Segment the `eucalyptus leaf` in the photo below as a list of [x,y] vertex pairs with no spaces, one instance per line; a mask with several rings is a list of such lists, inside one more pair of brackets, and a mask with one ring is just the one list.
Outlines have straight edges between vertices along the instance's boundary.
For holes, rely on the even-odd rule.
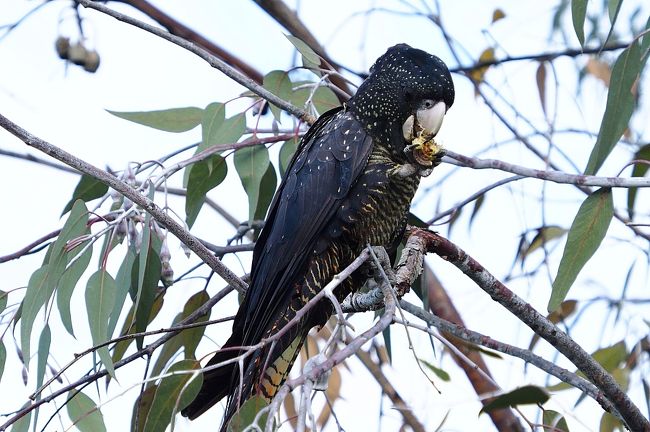
[[281,147],[279,154],[279,163],[280,175],[283,177],[294,155],[298,148],[299,140],[296,136],[284,142]]
[[[100,269],[89,278],[85,294],[86,305],[92,340],[94,345],[98,345],[107,341],[109,337],[107,331],[109,316],[113,309],[115,302],[116,285],[114,280],[108,272],[104,269]],[[97,352],[102,362],[110,375],[114,378],[115,374],[111,357],[107,345],[97,349]]]
[[537,386],[527,385],[501,395],[496,397],[481,409],[480,413],[485,413],[500,409],[521,405],[538,404],[544,404],[550,397],[546,390]]
[[169,132],[176,132],[174,133],[189,131],[201,123],[203,113],[202,109],[195,107],[184,107],[182,108],[175,108],[162,110],[133,112],[123,112],[106,110],[111,114],[123,119],[156,129]]
[[[48,324],[46,324],[42,331],[39,339],[38,350],[36,389],[40,388],[43,382],[43,381],[50,352],[51,340],[51,333],[50,328]],[[38,397],[40,400],[40,393]]]
[[192,227],[205,201],[206,194],[223,182],[227,174],[227,165],[225,159],[219,155],[213,155],[208,158],[195,164],[190,172],[187,184],[187,192],[185,204],[186,220],[188,227]]
[[642,68],[641,51],[638,42],[634,42],[619,55],[612,70],[605,111],[602,119],[598,137],[589,158],[584,174],[593,175],[597,172],[620,138],[627,127],[635,106],[635,96],[632,91],[633,86]]
[[574,30],[581,46],[584,46],[584,24],[586,16],[587,0],[571,0],[571,5],[572,19]]
[[553,283],[551,297],[548,304],[548,311],[551,312],[558,308],[566,296],[582,268],[597,250],[605,236],[613,216],[613,202],[611,189],[602,188],[589,195],[580,207],[567,236],[567,240],[556,277]]
[[264,145],[257,145],[256,146],[244,147],[237,150],[234,156],[234,163],[242,184],[248,196],[249,206],[249,221],[254,220],[260,196],[261,183],[270,165],[268,150]]
[[[187,406],[195,397],[198,393],[202,385],[203,377],[201,373],[193,374],[189,372],[185,373],[179,373],[164,377],[161,381],[155,393],[152,404],[149,410],[144,428],[144,432],[153,432],[164,431],[171,422],[175,414]],[[168,373],[198,370],[200,369],[200,363],[195,360],[182,360],[170,367]]]
[[77,199],[87,202],[104,196],[108,191],[108,186],[94,177],[84,174],[83,174],[73,193],[72,197],[63,210],[62,215],[66,214],[67,212],[71,210],[74,203]]
[[[627,207],[630,219],[634,219],[634,209],[638,188],[628,188]],[[643,160],[650,161],[650,144],[646,144],[639,149],[633,156],[633,160]],[[650,166],[646,163],[635,163],[631,175],[633,177],[641,177],[645,176]]]
[[69,416],[76,428],[81,432],[105,432],[106,428],[102,414],[95,402],[81,391],[71,390],[68,394],[69,400],[66,405]]
[[[279,70],[274,70],[265,75],[263,81],[263,87],[275,95],[284,100],[289,100],[292,92],[292,84],[287,72]],[[274,117],[278,122],[281,121],[281,109],[273,104],[269,105]]]
[[74,261],[66,268],[59,281],[57,292],[57,305],[62,322],[67,331],[73,336],[75,336],[71,313],[71,298],[74,290],[79,280],[89,265],[92,256],[93,248],[89,247]]

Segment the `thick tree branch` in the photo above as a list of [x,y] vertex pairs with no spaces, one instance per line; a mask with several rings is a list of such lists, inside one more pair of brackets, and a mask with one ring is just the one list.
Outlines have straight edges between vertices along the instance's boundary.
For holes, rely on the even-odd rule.
[[546,340],[573,363],[612,403],[623,418],[628,427],[634,431],[643,431],[650,430],[650,423],[641,413],[639,409],[620,388],[612,376],[579,345],[565,333],[500,282],[476,261],[462,250],[448,240],[432,232],[416,229],[415,233],[426,241],[428,251],[433,252],[457,267],[495,300],[516,316],[537,334]]
[[265,89],[253,80],[245,75],[205,49],[180,37],[131,17],[113,10],[98,2],[89,0],[74,0],[78,3],[85,7],[93,9],[126,23],[146,31],[181,47],[203,59],[211,66],[264,99],[304,121],[310,125],[316,120],[312,115],[282,99]]
[[241,291],[245,290],[247,285],[218,259],[188,231],[152,201],[121,180],[106,172],[47,142],[36,137],[0,114],[0,126],[8,131],[28,145],[78,170],[99,180],[130,199],[152,215],[157,222],[166,228],[191,250],[195,253],[215,271],[220,276],[227,282]]

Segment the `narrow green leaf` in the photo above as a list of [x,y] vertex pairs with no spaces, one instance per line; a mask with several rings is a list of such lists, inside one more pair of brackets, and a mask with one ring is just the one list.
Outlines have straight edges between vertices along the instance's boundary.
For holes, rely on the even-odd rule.
[[611,189],[603,188],[591,193],[580,207],[569,231],[567,240],[556,278],[553,283],[552,291],[547,310],[551,312],[558,308],[566,296],[571,286],[586,263],[593,255],[600,245],[605,236],[613,216],[613,202]]
[[[146,331],[152,306],[155,300],[162,267],[158,253],[153,248],[149,248],[149,252],[144,255],[142,250],[136,259],[133,266],[132,273],[132,277],[135,281],[136,276],[143,276],[139,285],[137,301],[135,303],[136,307],[135,320],[135,332],[141,332]],[[139,350],[142,348],[143,338],[139,337],[136,341]],[[142,256],[146,256],[146,261],[142,262]]]
[[285,35],[287,38],[302,55],[309,63],[313,64],[320,65],[320,58],[318,54],[310,47],[304,42],[298,38],[294,36],[290,35]]
[[[195,359],[195,351],[205,331],[205,327],[203,326],[198,327],[182,331],[179,336],[182,339],[185,353],[185,359]],[[208,301],[210,297],[206,291],[202,290],[189,298],[184,307],[182,314],[182,318],[183,320]],[[204,322],[210,319],[211,309],[207,314],[203,315],[194,321],[197,323]]]
[[93,400],[82,392],[74,390],[71,390],[68,394],[67,410],[71,420],[77,429],[81,432],[105,432],[106,428],[102,414]]
[[64,272],[59,282],[57,292],[57,305],[62,322],[67,331],[75,337],[71,314],[71,298],[74,290],[80,278],[87,268],[91,260],[93,249],[90,247],[84,251],[82,255],[71,264]]
[[0,382],[4,371],[4,367],[6,362],[7,351],[6,353],[6,348],[2,340],[0,340]]
[[[275,95],[284,100],[289,100],[292,92],[292,84],[287,72],[279,70],[274,70],[265,75],[263,81],[263,87]],[[281,121],[281,109],[273,104],[269,105],[274,117],[277,121]]]
[[536,404],[544,404],[549,398],[547,391],[542,388],[531,385],[527,385],[501,395],[497,397],[481,409],[480,414],[493,411],[499,409],[521,405]]
[[571,0],[571,5],[572,19],[574,30],[581,46],[584,46],[584,25],[586,14],[587,4],[587,0]]
[[[128,348],[133,341],[133,338],[129,338],[119,342],[113,347],[112,360],[114,363],[122,359]],[[135,327],[133,320],[134,309],[132,305],[124,320],[123,325],[119,334],[121,336],[134,333]],[[164,296],[158,296],[154,301],[149,317],[149,322],[152,322],[156,317],[160,311],[164,303]],[[111,380],[108,378],[107,382]]]
[[113,335],[119,318],[123,308],[126,298],[131,286],[132,278],[132,269],[136,256],[135,251],[132,247],[128,247],[125,257],[116,275],[116,291],[114,307],[110,315],[107,330],[107,334],[109,338]]
[[570,432],[566,421],[563,416],[559,413],[555,411],[551,410],[543,410],[543,423],[545,427],[544,430],[551,430],[555,432]]
[[[165,368],[170,359],[184,346],[184,340],[179,336],[174,337],[164,343],[151,370],[150,376],[159,376]],[[172,322],[172,326],[178,324],[183,318],[183,314],[179,313]],[[152,380],[146,384],[147,389],[155,384]]]
[[[628,191],[627,204],[629,217],[633,220],[634,214],[634,207],[638,188],[629,188]],[[646,144],[639,149],[634,155],[633,160],[643,160],[650,161],[650,144]],[[650,166],[646,163],[635,163],[632,172],[632,177],[641,177],[645,176]]]
[[131,432],[142,432],[144,429],[145,423],[148,417],[149,411],[158,387],[156,384],[151,383],[150,387],[146,388],[144,392],[139,395],[135,402],[131,422]]
[[[115,302],[116,285],[114,280],[106,270],[100,269],[91,276],[88,281],[85,294],[86,305],[91,335],[93,344],[97,345],[107,341],[108,339],[107,327],[110,314],[113,309]],[[114,378],[115,374],[112,360],[107,345],[98,349],[97,352],[102,362],[110,375]]]
[[21,323],[20,328],[21,348],[23,355],[23,359],[26,369],[29,369],[29,362],[31,354],[30,345],[31,334],[35,318],[39,310],[45,303],[49,297],[46,287],[46,278],[48,271],[48,265],[45,265],[34,272],[29,280],[25,296],[21,304],[22,314],[20,320]]
[[435,374],[439,378],[442,380],[447,382],[451,379],[448,373],[442,369],[437,367],[430,363],[422,359],[419,359],[419,361]]
[[93,177],[85,174],[81,176],[80,180],[75,189],[72,197],[65,207],[61,215],[63,215],[70,211],[74,203],[78,198],[86,202],[102,197],[108,192],[108,186]]
[[297,137],[295,137],[286,141],[282,144],[279,154],[279,165],[280,173],[281,177],[283,177],[295,153],[298,148],[299,140]]
[[264,220],[268,209],[273,198],[277,184],[277,176],[273,166],[270,162],[266,171],[261,180],[259,190],[258,198],[254,215],[253,216],[253,220]]
[[234,163],[243,186],[248,196],[249,206],[249,221],[253,220],[257,209],[257,205],[260,193],[260,184],[270,164],[268,150],[265,146],[261,145],[241,148],[236,151],[234,157]]
[[187,192],[185,205],[186,217],[186,221],[189,227],[192,227],[205,201],[206,194],[223,182],[227,174],[227,165],[225,159],[219,155],[213,155],[208,158],[195,164],[190,172],[187,184]]
[[[268,404],[261,396],[257,395],[247,400],[235,414],[230,421],[227,428],[227,432],[241,432],[250,425],[254,424],[257,413],[268,405]],[[260,416],[258,426],[263,429],[267,419],[267,414]]]
[[[57,240],[53,243],[48,251],[47,266],[47,271],[42,291],[39,295],[42,302],[35,311],[30,312],[37,313],[41,306],[47,302],[57,286],[60,286],[61,280],[68,264],[78,253],[80,245],[71,250],[67,250],[67,245],[70,240],[77,239],[89,233],[89,229],[87,225],[88,219],[88,211],[83,200],[76,200],[65,223],[62,228]],[[28,321],[21,323],[21,330],[25,326],[32,324]],[[67,276],[64,281],[67,285],[69,281]],[[70,288],[66,286],[66,290]]]
[[38,349],[38,353],[36,389],[40,388],[43,382],[50,350],[51,340],[51,332],[48,324],[46,324],[40,336],[39,340]]
[[[147,418],[144,429],[145,432],[153,432],[164,431],[172,421],[175,414],[187,406],[194,398],[198,393],[201,387],[203,379],[202,374],[180,373],[163,378],[160,383],[156,392],[150,409]],[[200,370],[200,363],[195,360],[182,360],[169,368],[168,373],[197,370]]]
[[597,172],[626,129],[634,109],[635,103],[635,97],[632,92],[632,88],[642,68],[640,45],[635,42],[621,53],[614,64],[612,71],[606,106],[598,136],[584,173],[591,176]]
[[623,1],[621,0],[609,0],[608,3],[608,15],[610,22],[612,28],[613,28],[615,24]]
[[0,313],[3,312],[7,304],[8,300],[8,293],[4,291],[0,290]]
[[177,133],[188,131],[200,124],[203,114],[203,110],[196,107],[184,107],[182,108],[174,108],[170,109],[141,112],[122,112],[107,110],[110,114],[112,114],[123,119],[164,131]]
[[[31,422],[32,412],[28,413],[13,424],[11,432],[27,432]],[[22,406],[21,409],[25,408],[29,406],[31,402],[28,402]]]

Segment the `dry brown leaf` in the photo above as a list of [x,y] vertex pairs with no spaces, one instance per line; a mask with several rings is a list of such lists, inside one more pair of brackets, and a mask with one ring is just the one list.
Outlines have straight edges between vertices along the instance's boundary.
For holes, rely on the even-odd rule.
[[505,18],[506,15],[502,9],[498,8],[493,11],[492,22],[493,23],[502,19]]
[[285,411],[287,415],[288,420],[294,430],[297,426],[297,418],[298,414],[296,410],[295,401],[292,393],[288,393],[283,403]]
[[597,78],[603,82],[605,86],[609,87],[611,76],[611,70],[610,65],[600,60],[591,57],[588,61],[586,67],[586,72]]
[[332,371],[332,373],[328,381],[328,386],[326,392],[326,396],[330,403],[326,403],[323,408],[317,419],[317,423],[322,429],[329,419],[331,415],[331,411],[330,404],[333,405],[340,396],[341,384],[342,384],[341,375],[337,366]]
[[[473,81],[478,85],[483,79],[485,74],[490,66],[484,66],[472,70],[469,74]],[[483,51],[479,57],[478,62],[479,63],[491,61],[495,60],[495,53],[493,48],[488,48]]]

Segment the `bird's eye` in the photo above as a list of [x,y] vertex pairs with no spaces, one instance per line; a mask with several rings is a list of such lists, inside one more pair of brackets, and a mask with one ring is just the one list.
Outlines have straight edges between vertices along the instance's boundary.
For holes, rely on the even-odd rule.
[[432,100],[426,100],[423,105],[424,108],[427,109],[432,108],[434,104]]

